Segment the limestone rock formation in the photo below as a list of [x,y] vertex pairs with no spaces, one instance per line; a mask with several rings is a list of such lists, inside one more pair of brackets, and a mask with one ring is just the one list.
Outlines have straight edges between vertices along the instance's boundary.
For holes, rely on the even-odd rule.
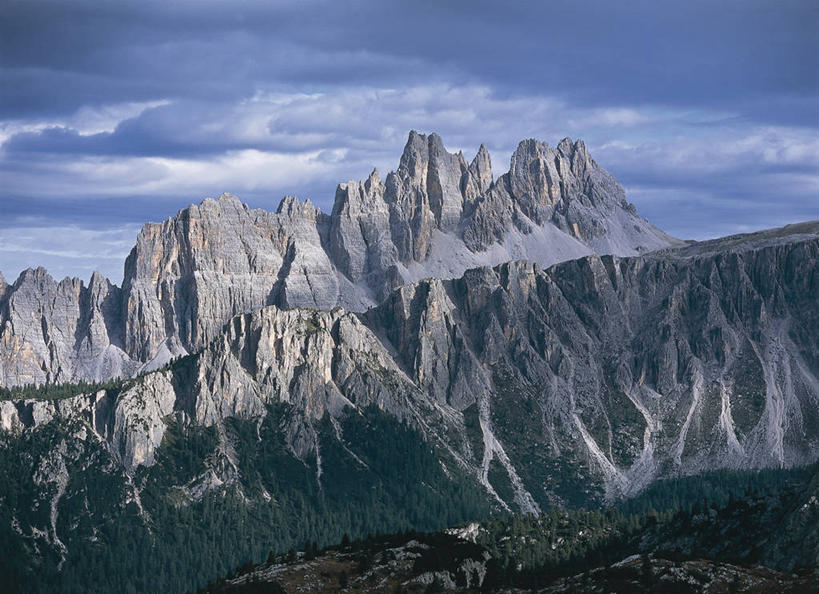
[[519,495],[528,490],[536,501],[549,501],[557,495],[542,469],[559,469],[564,481],[571,483],[572,468],[586,466],[599,478],[609,496],[635,493],[657,477],[691,474],[718,467],[743,468],[789,466],[813,461],[819,453],[819,351],[816,298],[819,293],[819,225],[814,223],[740,238],[730,238],[640,257],[589,256],[541,271],[535,264],[518,262],[470,270],[458,281],[429,280],[400,289],[363,317],[395,347],[401,362],[424,393],[468,417],[476,415],[480,428],[476,450],[483,450],[482,470],[495,461],[503,467]]
[[[582,141],[562,140],[555,149],[534,139],[521,142],[506,173],[494,179],[489,152],[482,145],[472,161],[446,151],[440,137],[412,132],[396,172],[339,185],[331,214],[290,196],[274,212],[251,209],[229,194],[187,208],[165,222],[146,224],[127,260],[122,289],[95,272],[87,285],[78,279],[53,280],[42,268],[25,270],[12,285],[0,277],[0,448],[8,480],[3,495],[7,550],[39,551],[49,552],[58,575],[71,545],[101,547],[122,522],[138,518],[151,538],[156,513],[183,509],[212,495],[253,514],[289,503],[291,510],[364,496],[379,510],[382,494],[395,511],[407,480],[420,487],[409,498],[424,505],[428,494],[448,493],[428,507],[447,509],[457,500],[474,509],[535,513],[561,505],[589,505],[638,493],[655,480],[719,469],[790,467],[819,459],[819,221],[699,243],[673,240],[636,215],[619,184],[592,160]],[[805,559],[816,557],[816,480],[766,546],[780,560],[802,542]],[[117,379],[103,389],[67,386],[37,391],[20,385]],[[333,482],[355,487],[329,496]]]
[[697,473],[710,469],[790,466],[814,461],[819,453],[819,314],[815,304],[819,289],[819,224],[812,223],[745,236],[732,237],[637,257],[589,256],[543,270],[531,262],[515,262],[472,269],[456,280],[429,279],[396,289],[382,304],[361,314],[300,308],[285,310],[274,305],[232,318],[202,352],[126,383],[120,392],[51,403],[21,400],[0,407],[0,425],[8,431],[31,430],[55,418],[87,419],[129,471],[151,462],[169,419],[218,428],[228,417],[262,418],[269,403],[287,403],[292,414],[280,428],[295,456],[319,455],[314,424],[373,406],[412,425],[477,479],[496,506],[532,512],[549,505],[634,494],[657,478]]
[[12,286],[4,285],[0,297],[0,384],[9,385],[52,383],[81,379],[93,381],[132,375],[139,366],[124,350],[121,311],[121,290],[98,273],[93,275],[88,286],[78,279],[65,279],[58,283],[41,268],[25,270]]
[[287,196],[274,213],[249,208],[229,193],[180,211],[174,218],[144,226],[126,263],[122,290],[96,274],[87,288],[77,278],[56,282],[41,269],[25,271],[12,287],[0,282],[0,385],[99,379],[159,367],[173,357],[195,352],[206,345],[230,317],[269,305],[328,309],[336,305],[358,312],[381,301],[396,287],[428,277],[455,278],[471,267],[499,264],[514,259],[529,259],[543,266],[592,253],[630,255],[678,243],[636,215],[619,184],[590,158],[582,141],[562,140],[556,149],[536,140],[524,140],[512,156],[510,171],[493,181],[490,155],[483,144],[470,164],[462,155],[447,152],[439,135],[411,132],[397,169],[382,180],[375,170],[366,181],[339,184],[331,214],[323,213],[309,202]]

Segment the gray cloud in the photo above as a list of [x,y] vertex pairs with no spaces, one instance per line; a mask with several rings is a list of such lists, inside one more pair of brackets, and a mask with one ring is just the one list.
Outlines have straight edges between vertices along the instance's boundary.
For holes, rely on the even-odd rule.
[[[460,83],[468,79],[504,89],[511,94],[543,92],[577,101],[618,103],[653,102],[682,105],[751,104],[759,99],[809,100],[817,90],[815,25],[819,20],[819,6],[808,0],[781,2],[752,0],[665,2],[638,0],[618,4],[587,0],[497,4],[473,0],[469,2],[334,3],[330,2],[179,2],[60,3],[14,2],[0,30],[5,64],[35,87],[28,93],[25,85],[7,89],[10,110],[26,110],[34,98],[38,109],[51,100],[55,109],[82,105],[100,90],[103,98],[218,97],[242,95],[258,86],[289,84],[324,86],[345,82],[415,83],[432,79]],[[77,79],[62,78],[63,92],[47,94],[36,86],[38,72],[50,80],[56,75],[75,75]]]
[[[75,243],[95,241],[90,231],[119,233],[144,221],[162,219],[202,197],[230,190],[255,206],[273,208],[285,192],[309,197],[328,209],[337,181],[364,177],[372,167],[394,168],[409,129],[440,132],[448,146],[472,154],[481,142],[489,144],[496,172],[504,170],[517,141],[528,136],[556,142],[565,135],[585,138],[597,160],[623,182],[640,211],[671,233],[700,237],[805,218],[819,218],[817,136],[819,101],[816,27],[819,6],[809,1],[648,2],[608,3],[589,0],[506,3],[472,2],[354,3],[304,2],[47,2],[11,1],[0,26],[0,161],[2,230],[28,229],[12,237],[20,246],[39,247],[38,230],[76,226],[90,233],[75,234]],[[85,275],[95,251],[83,248],[56,265]],[[0,266],[9,276],[21,267],[20,255],[0,250]]]

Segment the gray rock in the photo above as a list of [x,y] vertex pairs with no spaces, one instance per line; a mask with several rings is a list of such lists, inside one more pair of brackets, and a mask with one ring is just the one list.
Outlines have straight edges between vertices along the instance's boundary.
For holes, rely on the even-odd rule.
[[469,165],[462,155],[447,152],[440,137],[411,132],[397,170],[388,174],[383,184],[376,171],[365,181],[339,185],[331,215],[323,214],[309,202],[287,196],[274,213],[249,208],[229,193],[188,208],[163,223],[145,224],[126,263],[122,290],[95,274],[87,288],[77,278],[56,283],[42,270],[26,271],[11,288],[0,281],[0,385],[100,379],[158,367],[174,357],[197,351],[207,344],[230,317],[269,305],[328,309],[336,305],[360,312],[385,298],[395,288],[427,277],[454,278],[469,268],[528,258],[544,266],[594,252],[627,255],[676,243],[636,215],[616,181],[590,158],[582,142],[561,141],[556,150],[532,139],[522,142],[512,158],[510,171],[493,183],[490,155],[483,144]]
[[42,268],[24,270],[13,286],[6,286],[0,309],[0,380],[5,385],[35,384],[82,380],[94,381],[133,374],[139,366],[123,351],[120,290],[96,272],[87,288],[81,280],[66,278],[58,283]]
[[26,401],[0,404],[0,426],[6,431],[22,431],[58,419],[86,419],[128,469],[151,464],[168,419],[175,415],[198,425],[219,426],[228,417],[259,418],[269,403],[289,403],[292,414],[280,430],[299,458],[318,453],[314,423],[373,406],[412,425],[475,476],[501,508],[535,512],[551,504],[634,494],[658,478],[698,473],[709,469],[778,467],[809,463],[819,456],[819,352],[816,296],[819,292],[819,222],[745,236],[731,237],[637,257],[590,256],[544,269],[523,261],[473,269],[457,280],[429,279],[396,289],[382,304],[363,313],[270,306],[233,317],[200,353],[128,383],[117,399],[107,393],[48,403]]

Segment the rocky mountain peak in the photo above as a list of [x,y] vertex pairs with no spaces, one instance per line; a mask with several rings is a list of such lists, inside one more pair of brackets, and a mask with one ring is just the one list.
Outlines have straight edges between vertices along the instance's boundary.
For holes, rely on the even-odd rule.
[[242,204],[238,197],[231,193],[225,192],[220,194],[217,201],[222,202],[230,202],[237,203],[242,206]]
[[427,136],[412,130],[409,134],[408,139],[404,147],[397,172],[401,177],[406,178],[420,179],[425,177],[427,167],[429,160],[429,145]]
[[227,193],[223,193],[216,199],[210,197],[206,198],[198,205],[191,205],[179,213],[184,217],[191,218],[198,218],[217,217],[226,212],[232,212],[238,210],[242,210],[248,208],[235,195]]
[[15,287],[20,287],[26,285],[38,285],[42,286],[45,283],[57,283],[44,267],[40,266],[36,267],[30,267],[22,270],[14,284]]
[[393,205],[403,219],[408,219],[409,230],[400,225],[397,229],[401,237],[399,252],[405,260],[423,260],[428,253],[430,239],[433,229],[453,230],[460,221],[463,209],[463,197],[460,186],[467,165],[462,155],[449,153],[445,148],[441,137],[434,133],[427,136],[413,131],[409,136],[398,170],[388,177],[386,200]]
[[574,144],[573,140],[569,137],[564,137],[557,145],[558,150],[565,155],[570,158],[574,150]]
[[383,185],[377,168],[374,168],[370,174],[365,182],[365,189],[370,192],[375,188]]
[[385,187],[376,168],[373,170],[364,182],[351,181],[339,184],[337,188],[331,217],[337,218],[343,214],[350,217],[352,212],[357,216],[371,213],[375,210],[382,210],[386,212],[387,206],[384,202],[384,195]]
[[488,189],[489,185],[491,185],[492,177],[492,167],[490,154],[485,144],[482,143],[479,148],[475,156],[470,164],[470,171],[475,173],[479,177],[490,182],[485,184],[484,185],[484,189]]
[[407,175],[414,178],[420,178],[425,177],[425,172],[431,160],[447,157],[456,157],[456,155],[448,153],[444,146],[442,138],[437,133],[422,134],[412,130],[409,134],[399,164],[398,173],[403,177]]
[[493,178],[491,160],[489,152],[485,145],[481,144],[477,153],[470,164],[462,182],[462,192],[466,201],[471,203],[479,196],[488,191],[493,182]]
[[13,297],[17,303],[24,301],[31,301],[38,307],[46,308],[57,306],[53,303],[40,303],[42,296],[57,293],[64,295],[78,295],[86,287],[81,279],[68,277],[57,282],[45,268],[39,266],[34,268],[30,267],[22,271],[12,287],[13,291]]
[[282,199],[277,208],[275,213],[295,219],[303,218],[301,219],[315,220],[320,211],[308,198],[302,201],[298,197],[292,196],[287,196]]
[[[80,351],[108,358],[107,346],[117,347],[120,362],[106,367],[120,370],[157,367],[173,357],[201,349],[231,316],[267,306],[332,308],[337,305],[360,312],[384,299],[395,288],[427,277],[454,278],[471,268],[526,258],[545,266],[594,252],[624,255],[665,247],[675,242],[629,210],[622,187],[590,158],[582,141],[563,140],[556,149],[534,139],[522,141],[512,158],[510,170],[495,180],[488,149],[482,144],[469,164],[461,153],[449,153],[439,135],[411,131],[397,169],[382,178],[374,169],[364,181],[339,184],[330,216],[323,213],[310,201],[285,196],[274,213],[250,208],[228,192],[179,211],[173,219],[144,225],[125,264],[122,291],[98,276],[92,277],[87,298],[79,281],[66,280],[58,286],[43,269],[29,271],[5,292],[7,302],[22,285],[27,287],[13,302],[31,304],[16,310],[30,314],[0,313],[3,322],[13,320],[6,332],[31,352],[31,365],[22,375],[7,370],[2,383],[56,378],[79,379],[95,376],[100,368],[87,362],[75,366]],[[54,319],[81,320],[79,330],[70,323],[64,333],[50,333],[43,343],[41,326],[52,327]],[[50,354],[49,340],[58,342],[67,359],[61,362]],[[89,343],[105,347],[100,351],[76,346]],[[53,294],[68,296],[54,305]],[[88,320],[105,320],[105,324],[89,325]],[[93,329],[93,341],[83,339]],[[12,354],[10,342],[1,348]]]
[[509,175],[511,191],[526,216],[538,224],[542,224],[551,218],[555,206],[563,198],[560,173],[557,168],[555,151],[546,144],[533,139],[527,139],[520,143],[512,156]]
[[87,286],[87,290],[92,293],[109,290],[113,288],[117,288],[103,273],[96,269],[91,276]]
[[584,142],[581,138],[574,142],[571,137],[565,137],[557,144],[557,150],[567,158],[572,159],[576,153],[577,153],[582,160],[588,160],[589,156]]
[[120,348],[122,344],[121,301],[120,290],[99,273],[93,275],[87,287],[81,279],[67,277],[57,283],[43,267],[25,269],[12,286],[6,288],[3,307],[0,315],[0,383],[7,385],[68,381],[82,379],[93,381],[132,374],[139,365],[131,360]]

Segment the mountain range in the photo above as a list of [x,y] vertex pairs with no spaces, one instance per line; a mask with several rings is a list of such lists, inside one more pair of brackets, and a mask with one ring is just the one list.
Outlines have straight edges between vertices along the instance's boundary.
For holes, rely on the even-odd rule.
[[489,153],[483,145],[469,165],[461,154],[447,153],[440,136],[411,133],[396,171],[382,181],[375,170],[365,182],[339,184],[331,214],[323,213],[308,201],[285,197],[274,213],[249,208],[229,193],[188,208],[161,224],[145,224],[126,262],[121,289],[97,273],[86,286],[80,279],[53,280],[44,269],[26,269],[11,286],[0,277],[0,386],[107,379],[161,366],[171,358],[199,350],[216,336],[231,316],[267,306],[331,308],[338,305],[357,312],[384,300],[395,287],[429,277],[454,278],[475,267],[526,258],[543,266],[593,253],[630,255],[678,243],[639,217],[617,181],[590,158],[582,141],[562,140],[556,149],[535,140],[522,141],[512,157],[509,171],[494,181]]
[[[329,216],[308,202],[286,197],[274,213],[249,208],[230,194],[189,207],[163,223],[144,226],[126,262],[121,289],[96,273],[87,285],[75,278],[57,282],[41,269],[24,271],[11,286],[0,280],[0,438],[9,485],[0,490],[8,550],[24,544],[24,576],[36,571],[38,554],[53,573],[87,570],[85,558],[103,542],[118,552],[199,516],[227,524],[236,509],[288,524],[287,509],[313,523],[281,528],[239,548],[225,542],[197,552],[197,560],[244,554],[318,535],[330,543],[344,529],[434,528],[494,512],[540,513],[565,506],[606,505],[641,492],[657,480],[714,471],[788,467],[812,463],[819,456],[819,221],[703,242],[677,241],[640,218],[615,179],[592,160],[582,141],[562,140],[555,149],[533,139],[519,143],[508,172],[494,179],[488,151],[482,146],[472,161],[446,151],[439,136],[411,133],[396,172],[339,185]],[[205,575],[195,573],[171,585],[198,586]],[[103,523],[125,532],[104,536]],[[101,500],[97,482],[112,493]],[[239,539],[240,526],[223,531]],[[28,510],[20,492],[36,503]]]

